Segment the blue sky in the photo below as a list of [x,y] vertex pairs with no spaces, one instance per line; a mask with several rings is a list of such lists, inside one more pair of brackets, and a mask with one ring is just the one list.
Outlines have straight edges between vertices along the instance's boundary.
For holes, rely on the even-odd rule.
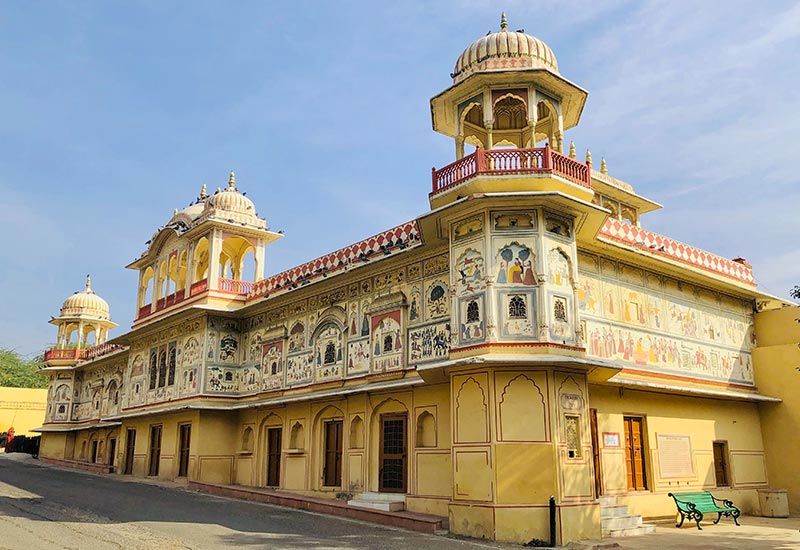
[[109,301],[117,335],[129,327],[134,314],[137,274],[122,267],[139,255],[154,231],[198,194],[201,184],[224,186],[230,169],[273,230],[284,230],[287,237],[267,248],[267,273],[278,272],[417,216],[426,210],[431,168],[454,160],[453,141],[431,131],[428,100],[449,85],[455,59],[468,44],[499,26],[500,11],[507,11],[510,29],[523,28],[554,49],[562,75],[590,91],[580,126],[566,133],[581,152],[590,147],[596,163],[604,155],[611,174],[634,185],[637,192],[663,204],[664,210],[644,216],[642,226],[727,257],[743,256],[751,262],[763,290],[784,296],[800,278],[797,153],[800,149],[800,62],[800,4],[791,2],[685,1],[532,2],[528,1],[388,2],[91,2],[0,2],[0,239],[0,344],[30,355],[54,340],[56,330],[46,322],[67,296],[83,287],[85,273],[91,273],[95,290]]

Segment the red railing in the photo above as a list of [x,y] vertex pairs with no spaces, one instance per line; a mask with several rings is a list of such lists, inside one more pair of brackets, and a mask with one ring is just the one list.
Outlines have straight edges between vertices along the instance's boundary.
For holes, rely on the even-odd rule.
[[105,343],[93,347],[86,350],[85,359],[93,359],[113,352],[119,350],[124,349],[124,347],[117,344]]
[[44,358],[45,361],[56,360],[80,360],[85,358],[87,353],[90,350],[77,348],[69,349],[54,349],[56,348],[45,351]]
[[147,304],[139,308],[138,314],[137,318],[141,318],[146,316],[150,314],[152,309],[152,304]]
[[219,278],[218,283],[218,289],[222,291],[229,292],[237,294],[246,295],[251,293],[253,289],[253,282],[226,278]]
[[492,175],[535,173],[548,173],[557,175],[584,186],[591,188],[591,174],[589,166],[553,150],[548,145],[542,148],[486,150],[482,149],[438,170],[432,169],[432,195],[442,192],[481,174]]
[[206,291],[208,288],[208,279],[203,279],[192,284],[190,288],[190,296],[194,296]]

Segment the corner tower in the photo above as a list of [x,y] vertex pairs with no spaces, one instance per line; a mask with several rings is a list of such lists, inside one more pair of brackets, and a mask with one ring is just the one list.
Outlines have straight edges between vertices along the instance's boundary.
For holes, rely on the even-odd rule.
[[218,309],[234,309],[243,304],[253,285],[264,278],[264,247],[283,235],[269,230],[265,220],[257,215],[254,203],[236,187],[235,174],[231,171],[226,188],[209,195],[204,184],[199,196],[183,210],[175,210],[171,219],[153,235],[142,255],[126,267],[140,271],[137,297],[138,314],[134,322],[135,327],[161,316],[161,312],[186,306],[212,303]]

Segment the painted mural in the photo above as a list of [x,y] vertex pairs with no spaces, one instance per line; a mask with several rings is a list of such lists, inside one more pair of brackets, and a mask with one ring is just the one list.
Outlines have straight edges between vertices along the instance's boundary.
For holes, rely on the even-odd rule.
[[485,307],[483,294],[475,297],[459,299],[460,313],[460,341],[463,343],[471,343],[483,341],[485,337]]
[[547,256],[547,270],[549,283],[558,286],[569,286],[571,277],[569,260],[565,252],[561,248],[558,247],[549,249]]
[[451,324],[448,322],[434,324],[409,330],[408,336],[409,346],[409,350],[408,359],[409,363],[420,363],[437,359],[446,359],[449,355],[451,331]]
[[[581,315],[587,321],[585,337],[588,355],[622,362],[636,367],[657,370],[689,377],[753,385],[751,349],[754,344],[752,316],[746,314],[744,305],[739,313],[730,308],[724,310],[709,303],[690,301],[691,293],[684,293],[679,297],[659,288],[649,288],[615,280],[612,275],[604,276],[581,272],[576,294]],[[608,269],[609,274],[617,273],[617,269]]]
[[372,359],[372,372],[381,372],[399,369],[403,368],[403,347],[401,328],[401,317],[400,310],[395,310],[390,312],[372,316],[372,335],[371,339]]
[[501,302],[501,314],[498,318],[502,319],[502,324],[500,332],[502,337],[536,337],[537,333],[535,320],[536,318],[536,313],[534,305],[535,301],[535,294],[528,292],[519,292],[509,293],[505,292],[500,294]]
[[222,333],[219,342],[219,361],[225,363],[237,363],[237,353],[239,345],[238,336],[237,334],[228,332],[230,333]]
[[[283,341],[276,341],[263,345],[262,350],[260,363],[257,367],[262,378],[261,389],[266,390],[280,388],[283,384]],[[258,380],[252,383],[257,384]]]
[[550,339],[555,342],[572,343],[574,337],[572,319],[572,301],[568,297],[550,294],[549,298],[550,306],[550,317],[549,321]]
[[515,242],[506,245],[501,248],[497,255],[496,261],[497,265],[497,274],[494,281],[498,284],[503,284],[532,286],[537,284],[534,263],[534,256],[530,249]]
[[338,378],[342,376],[343,355],[342,332],[338,325],[332,322],[328,322],[318,329],[314,348],[316,372],[315,378],[320,381]]
[[206,390],[213,393],[233,393],[238,391],[239,374],[236,369],[214,366],[207,367],[207,383]]
[[301,352],[305,349],[305,326],[303,322],[296,322],[290,330],[288,340],[288,353],[291,354]]
[[431,320],[439,317],[443,317],[449,315],[450,311],[449,303],[450,305],[449,287],[442,279],[435,279],[426,283],[425,290],[425,306],[426,320]]
[[460,296],[474,294],[481,291],[485,288],[485,269],[483,256],[477,251],[468,247],[458,258],[455,267],[455,273],[454,277],[456,281],[457,294]]
[[369,339],[360,339],[356,341],[348,341],[347,369],[347,376],[369,372],[370,367],[371,347]]
[[298,385],[311,382],[313,371],[313,354],[309,353],[305,353],[288,357],[286,361],[286,386]]

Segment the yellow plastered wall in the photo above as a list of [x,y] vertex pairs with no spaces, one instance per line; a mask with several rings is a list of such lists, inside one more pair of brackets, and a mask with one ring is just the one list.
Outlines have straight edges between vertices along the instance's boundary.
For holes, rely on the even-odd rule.
[[62,459],[67,458],[66,452],[67,448],[67,434],[63,433],[51,433],[43,433],[40,444],[40,456]]
[[47,398],[47,389],[41,389],[0,387],[0,431],[7,431],[10,427],[14,427],[16,435],[35,436],[39,434],[30,431],[32,429],[41,426],[45,419],[45,413]]
[[763,403],[760,407],[762,417],[764,445],[767,453],[767,464],[770,486],[787,490],[791,513],[800,513],[800,479],[794,458],[800,453],[800,438],[795,436],[800,430],[800,373],[797,369],[800,365],[800,320],[800,307],[795,306],[758,313],[755,318],[758,347],[754,351],[754,361],[756,382],[762,394],[782,399],[782,403]]
[[[675,513],[674,503],[666,494],[670,492],[681,491],[711,490],[716,496],[731,498],[746,513],[758,512],[758,502],[756,490],[767,486],[765,454],[762,439],[758,405],[751,403],[698,398],[600,386],[590,386],[590,404],[597,412],[603,494],[617,496],[619,503],[628,505],[631,512],[646,517],[671,516]],[[629,492],[627,486],[627,473],[625,460],[623,416],[640,416],[644,418],[647,482],[648,491]],[[689,435],[691,443],[693,473],[677,478],[662,479],[659,468],[658,434]],[[713,460],[713,441],[723,441],[727,443],[729,455],[728,468],[731,485],[727,488],[717,488]],[[620,447],[605,447],[603,432],[619,435]]]
[[190,452],[188,474],[188,479],[197,479],[198,450],[199,442],[202,436],[198,428],[199,412],[185,412],[147,417],[127,419],[119,429],[118,434],[116,467],[119,474],[124,471],[127,454],[127,436],[129,428],[136,431],[134,448],[132,475],[139,477],[145,477],[149,474],[150,445],[150,438],[151,426],[162,425],[161,449],[158,478],[163,479],[174,479],[178,476],[179,460],[178,454],[179,448],[179,426],[183,424],[191,424],[190,441]]

